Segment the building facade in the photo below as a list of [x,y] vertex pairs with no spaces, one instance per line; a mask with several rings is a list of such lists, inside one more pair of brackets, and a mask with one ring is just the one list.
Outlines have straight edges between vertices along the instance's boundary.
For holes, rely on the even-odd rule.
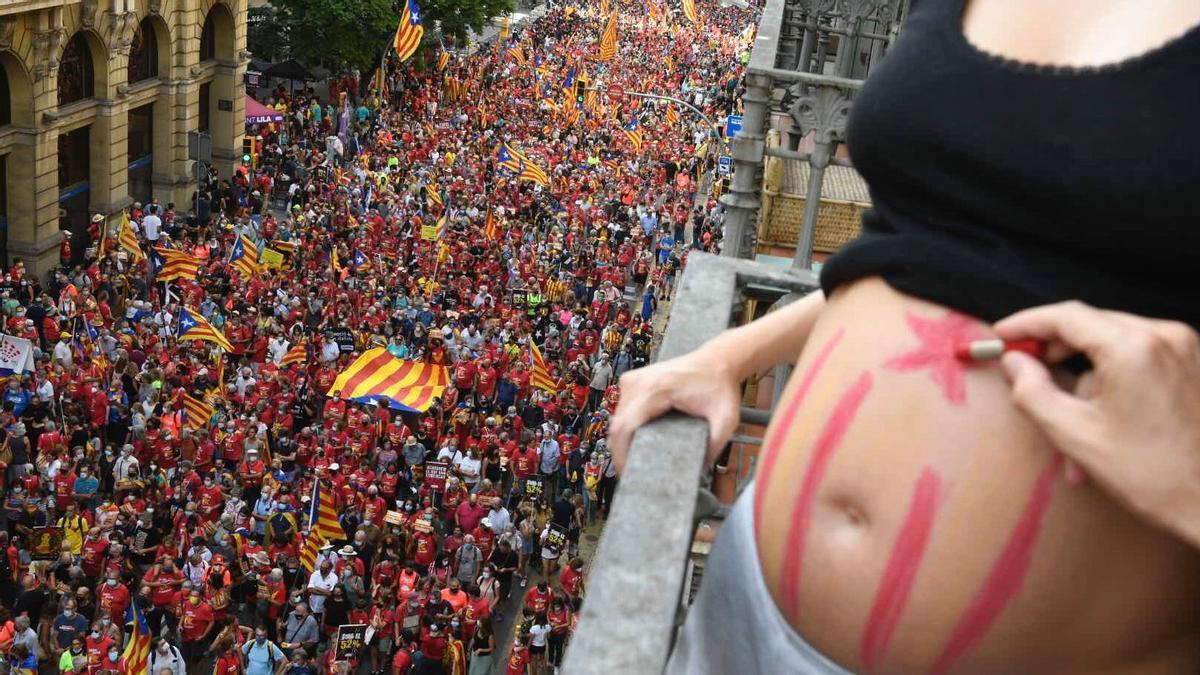
[[212,143],[212,161],[222,176],[228,176],[239,157],[244,124],[244,72],[250,56],[245,50],[247,0],[0,0],[0,226],[0,261],[7,265],[17,257],[38,274],[57,264],[63,229],[71,232],[75,247],[88,245],[86,231],[92,214],[101,213],[113,224],[133,201],[175,202],[183,214],[197,182],[188,150],[188,132],[209,132]]

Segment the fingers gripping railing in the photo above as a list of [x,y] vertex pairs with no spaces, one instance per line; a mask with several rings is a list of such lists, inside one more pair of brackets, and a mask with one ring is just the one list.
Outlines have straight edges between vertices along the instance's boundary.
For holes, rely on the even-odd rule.
[[[637,433],[592,565],[580,623],[566,656],[563,672],[569,675],[658,675],[666,664],[679,616],[686,565],[694,533],[695,521],[707,442],[707,425],[702,420],[671,414],[640,429]],[[804,295],[818,287],[814,276],[807,272],[693,252],[681,280],[659,357],[665,359],[686,354],[732,325],[741,310],[743,288],[749,284],[769,285]]]

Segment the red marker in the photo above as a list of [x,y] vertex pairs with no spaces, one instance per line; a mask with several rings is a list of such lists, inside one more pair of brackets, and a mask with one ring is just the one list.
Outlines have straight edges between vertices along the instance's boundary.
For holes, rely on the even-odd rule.
[[1046,346],[1044,342],[1035,339],[1011,340],[992,339],[975,341],[958,346],[955,351],[956,358],[963,361],[979,361],[999,359],[1005,352],[1016,351],[1028,354],[1039,360],[1044,358],[1046,354]]

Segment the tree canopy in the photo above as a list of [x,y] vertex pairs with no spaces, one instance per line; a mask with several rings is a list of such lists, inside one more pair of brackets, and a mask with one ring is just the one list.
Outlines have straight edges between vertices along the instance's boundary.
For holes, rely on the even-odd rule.
[[[289,55],[312,65],[321,65],[331,68],[357,68],[365,73],[371,71],[379,61],[383,49],[389,47],[399,20],[400,0],[272,0],[277,33],[284,36]],[[462,45],[470,31],[481,32],[490,19],[512,12],[514,0],[416,0],[422,12],[425,29],[425,50],[443,35]]]

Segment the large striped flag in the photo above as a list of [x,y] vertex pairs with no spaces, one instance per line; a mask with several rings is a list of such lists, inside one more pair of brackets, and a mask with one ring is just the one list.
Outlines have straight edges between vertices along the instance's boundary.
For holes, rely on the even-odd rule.
[[636,114],[630,122],[623,126],[622,130],[633,146],[635,151],[640,151],[643,144],[643,134],[640,128]]
[[448,218],[446,214],[443,214],[437,221],[436,239],[439,241],[445,239],[448,233]]
[[302,566],[310,573],[314,571],[316,559],[319,552],[326,540],[316,531],[311,531],[305,538],[304,544],[300,554],[299,560]]
[[288,350],[281,359],[279,366],[285,368],[294,364],[299,364],[303,365],[307,360],[308,356],[307,351],[307,341],[300,341]]
[[449,63],[450,57],[449,53],[443,50],[439,55],[437,67],[439,71],[444,71]]
[[123,212],[118,239],[118,246],[128,252],[131,262],[135,264],[145,260],[145,255],[141,249],[137,239],[137,234],[130,221],[126,212]]
[[201,400],[196,399],[184,391],[181,399],[184,415],[184,424],[185,428],[191,431],[195,431],[206,426],[211,419],[214,413],[213,406]]
[[444,201],[441,195],[439,186],[432,179],[425,187],[427,202],[440,208],[444,207]]
[[675,110],[674,106],[668,105],[665,115],[665,121],[668,126],[673,128],[678,124],[679,120],[678,114]]
[[133,628],[130,638],[118,662],[119,671],[124,675],[150,675],[149,660],[153,638],[152,632],[142,611],[135,598],[126,609],[125,618],[126,625],[132,624]]
[[181,307],[176,337],[180,341],[206,341],[211,342],[228,352],[234,352],[233,347],[224,334],[211,325],[203,316],[193,310]]
[[338,520],[337,513],[332,500],[332,495],[321,490],[321,481],[317,480],[314,484],[309,516],[309,522],[310,538],[313,534],[332,541],[337,541],[345,539],[345,533]]
[[540,389],[553,393],[557,393],[557,387],[550,375],[548,366],[543,356],[535,343],[531,339],[529,343],[530,350],[531,368],[530,384]]
[[684,14],[688,20],[694,24],[698,24],[700,23],[694,0],[681,0],[682,8]]
[[523,66],[527,65],[527,58],[523,49],[520,44],[514,44],[508,48],[506,52],[506,56],[516,61],[518,65]]
[[649,18],[653,21],[658,21],[663,15],[662,9],[655,0],[647,0],[647,11]]
[[423,37],[424,31],[421,12],[415,0],[407,0],[402,11],[400,21],[394,39],[394,47],[401,62],[410,58],[418,48]]
[[617,53],[618,24],[618,13],[614,10],[610,16],[608,23],[601,37],[599,48],[599,54],[596,59],[602,61],[609,61],[616,57]]
[[429,409],[435,399],[441,397],[449,383],[447,367],[428,363],[402,360],[390,354],[385,348],[380,347],[368,350],[338,376],[326,394],[358,402],[377,402],[397,409],[420,413]]
[[199,271],[200,263],[199,258],[185,252],[161,247],[153,247],[151,253],[155,260],[155,265],[158,270],[156,281],[167,281],[179,279],[196,280]]
[[493,210],[489,207],[485,215],[484,233],[488,239],[496,239],[498,234],[498,227]]
[[549,178],[545,171],[532,162],[528,157],[518,151],[506,142],[501,144],[497,157],[497,165],[515,175],[519,179],[530,180],[544,186],[549,183]]
[[262,270],[258,258],[257,246],[245,236],[241,235],[235,241],[232,247],[228,264],[245,277],[249,278],[258,274]]

